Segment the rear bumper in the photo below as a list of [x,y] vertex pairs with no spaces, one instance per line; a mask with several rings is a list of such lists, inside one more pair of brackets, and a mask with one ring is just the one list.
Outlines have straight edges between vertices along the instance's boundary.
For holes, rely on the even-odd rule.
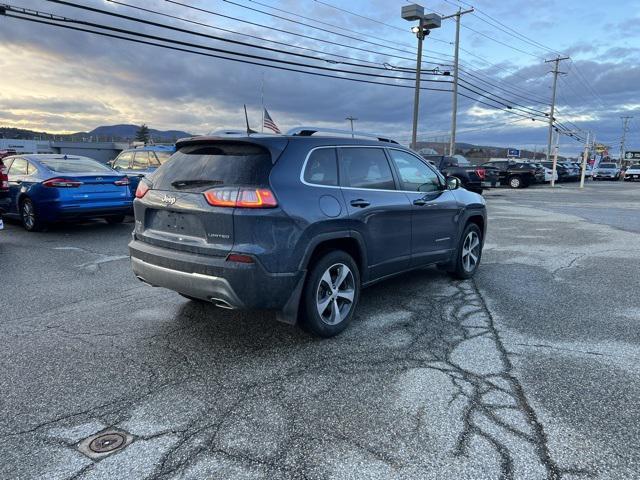
[[130,257],[134,273],[138,279],[154,287],[158,286],[170,289],[189,296],[210,301],[223,308],[239,309],[246,308],[226,279],[210,275],[205,275],[197,273],[189,273],[171,269],[145,262],[135,257]]
[[304,272],[288,273],[272,273],[265,271],[258,261],[252,264],[228,262],[223,257],[212,257],[154,246],[138,240],[132,240],[129,245],[133,272],[140,280],[155,287],[163,287],[194,298],[210,301],[224,308],[249,309],[285,310],[293,303],[297,304],[297,298],[293,298],[299,292],[304,276]]

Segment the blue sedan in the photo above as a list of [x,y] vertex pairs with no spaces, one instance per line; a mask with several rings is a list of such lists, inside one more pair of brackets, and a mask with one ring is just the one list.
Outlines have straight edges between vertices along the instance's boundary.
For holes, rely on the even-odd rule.
[[122,222],[127,214],[131,214],[133,197],[129,179],[125,176],[96,161],[86,157],[47,154],[7,156],[3,161],[8,170],[9,196],[9,204],[6,216],[20,219],[25,229],[29,231],[40,230],[50,223],[59,221],[92,218],[104,218],[110,223]]

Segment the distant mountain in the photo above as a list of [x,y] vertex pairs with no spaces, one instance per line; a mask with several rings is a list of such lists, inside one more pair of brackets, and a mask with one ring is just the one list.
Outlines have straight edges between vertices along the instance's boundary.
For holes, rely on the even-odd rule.
[[[38,132],[30,130],[7,127],[0,127],[0,138],[22,139],[29,140],[59,140],[82,141],[128,141],[134,139],[139,126],[127,124],[109,126],[100,126],[88,132],[78,132],[71,134],[52,134],[45,132]],[[182,138],[192,136],[192,134],[184,131],[176,130],[161,131],[154,129],[149,129],[151,138],[154,142],[170,142]]]
[[[120,125],[104,126],[100,126],[86,133],[78,133],[73,136],[82,135],[103,138],[112,138],[126,140],[133,140],[139,127],[138,125],[128,124],[118,124]],[[162,131],[150,128],[149,130],[151,138],[155,141],[174,141],[180,138],[192,136],[192,134],[183,131],[175,130]]]

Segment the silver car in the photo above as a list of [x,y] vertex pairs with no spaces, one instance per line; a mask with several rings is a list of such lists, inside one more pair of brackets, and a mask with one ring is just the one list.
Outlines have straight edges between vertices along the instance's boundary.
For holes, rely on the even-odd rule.
[[593,180],[600,180],[604,179],[613,180],[619,180],[621,173],[620,168],[614,163],[600,163],[593,171]]
[[630,165],[627,169],[625,173],[624,180],[627,181],[640,181],[640,164],[633,164],[635,165]]

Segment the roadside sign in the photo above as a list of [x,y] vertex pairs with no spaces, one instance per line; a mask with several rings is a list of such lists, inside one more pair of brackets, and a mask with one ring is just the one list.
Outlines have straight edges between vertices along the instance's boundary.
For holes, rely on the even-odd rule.
[[626,151],[624,158],[627,160],[640,160],[640,151]]
[[520,158],[520,150],[518,149],[509,148],[507,151],[507,157],[511,157]]
[[597,144],[595,147],[595,149],[596,153],[600,154],[604,153],[607,149],[607,146],[603,144]]

